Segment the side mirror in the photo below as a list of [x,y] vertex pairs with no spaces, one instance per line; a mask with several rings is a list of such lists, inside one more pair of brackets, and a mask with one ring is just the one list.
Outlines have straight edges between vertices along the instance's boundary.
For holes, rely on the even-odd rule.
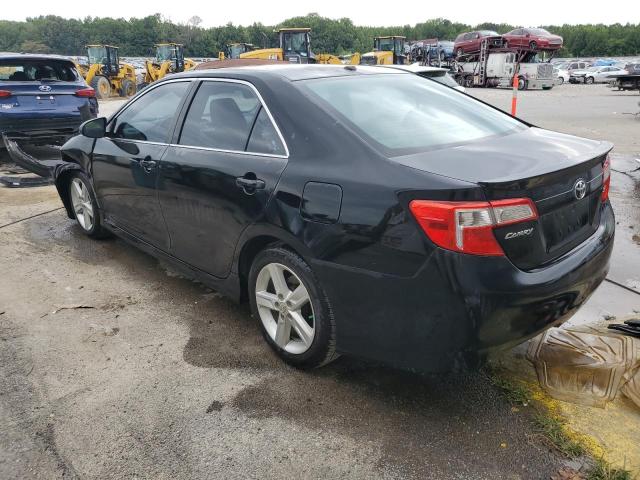
[[106,117],[99,117],[86,121],[80,125],[80,133],[84,136],[90,138],[101,138],[105,136],[106,132]]

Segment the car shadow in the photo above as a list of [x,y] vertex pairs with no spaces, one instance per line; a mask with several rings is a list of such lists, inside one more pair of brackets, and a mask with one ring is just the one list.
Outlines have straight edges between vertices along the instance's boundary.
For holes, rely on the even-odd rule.
[[[149,302],[165,305],[167,312],[181,312],[178,316],[167,313],[167,320],[181,323],[188,328],[188,337],[181,356],[186,363],[206,370],[244,370],[254,379],[239,389],[230,397],[203,399],[202,415],[240,415],[259,421],[264,418],[283,427],[309,429],[321,435],[350,437],[356,445],[378,448],[379,452],[377,467],[381,472],[393,472],[402,478],[507,478],[505,472],[513,473],[513,478],[548,478],[557,468],[559,458],[536,440],[530,422],[532,413],[525,408],[513,409],[483,372],[460,372],[438,375],[429,375],[399,370],[355,358],[343,357],[320,369],[302,371],[284,364],[264,341],[256,320],[252,318],[247,305],[239,305],[201,284],[178,274],[169,267],[120,240],[96,242],[83,236],[77,227],[67,219],[59,218],[51,227],[51,219],[35,221],[30,228],[31,239],[47,248],[53,243],[63,245],[66,252],[78,260],[96,265],[119,266],[144,289]],[[330,451],[320,453],[330,459]]]

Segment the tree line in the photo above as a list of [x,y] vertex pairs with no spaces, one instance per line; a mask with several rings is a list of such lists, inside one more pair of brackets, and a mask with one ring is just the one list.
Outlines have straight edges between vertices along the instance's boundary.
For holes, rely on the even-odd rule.
[[[116,18],[88,17],[84,19],[67,19],[56,16],[43,16],[28,18],[25,22],[0,20],[0,51],[39,53],[53,53],[65,55],[86,55],[86,44],[108,44],[120,47],[120,56],[153,56],[154,44],[169,41],[185,44],[185,55],[196,57],[215,57],[229,42],[250,42],[259,48],[277,46],[277,34],[273,31],[281,26],[310,27],[312,31],[312,50],[316,53],[344,54],[371,51],[375,35],[404,35],[409,40],[432,38],[452,40],[461,32],[484,29],[504,33],[519,26],[504,24],[485,23],[473,26],[440,18],[432,19],[412,25],[382,27],[356,26],[349,18],[333,19],[312,13],[305,16],[290,18],[275,26],[268,26],[258,23],[247,26],[229,24],[219,27],[205,28],[201,26],[202,20],[195,16],[185,23],[176,24],[157,14],[141,18]],[[549,26],[541,26],[565,39],[561,56],[617,56],[640,55],[640,24],[598,24]]]

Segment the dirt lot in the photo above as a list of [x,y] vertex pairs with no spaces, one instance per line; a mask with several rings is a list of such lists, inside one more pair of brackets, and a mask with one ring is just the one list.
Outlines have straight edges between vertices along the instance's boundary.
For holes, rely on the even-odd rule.
[[[18,190],[0,189],[0,423],[0,478],[354,478],[527,479],[547,478],[566,461],[550,450],[532,428],[527,408],[513,409],[483,373],[425,377],[344,358],[323,369],[305,373],[283,366],[265,345],[245,306],[236,305],[199,284],[176,275],[168,267],[119,240],[93,241],[83,236],[62,210],[53,187]],[[614,93],[602,86],[564,86],[548,92],[521,92],[520,115],[541,126],[616,141],[612,195],[619,222],[611,277],[573,320],[585,323],[606,314],[625,315],[640,304],[640,257],[638,253],[640,174],[628,173],[638,166],[632,154],[640,154],[640,121],[619,112],[637,110],[638,95]],[[475,90],[471,93],[506,109],[510,102],[509,91]],[[107,102],[102,111],[115,108],[117,102]]]

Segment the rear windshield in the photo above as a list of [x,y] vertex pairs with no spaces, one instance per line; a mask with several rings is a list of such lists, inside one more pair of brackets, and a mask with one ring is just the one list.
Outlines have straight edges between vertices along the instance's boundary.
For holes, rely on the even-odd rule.
[[377,146],[389,156],[395,156],[420,152],[455,144],[465,143],[496,135],[501,135],[527,128],[524,124],[503,113],[434,81],[427,81],[414,74],[395,74],[365,75],[307,80],[302,87],[309,90],[323,105],[344,118],[370,142]]
[[73,64],[64,61],[50,60],[0,60],[0,81],[39,81],[43,80],[56,81],[75,81],[77,78]]

